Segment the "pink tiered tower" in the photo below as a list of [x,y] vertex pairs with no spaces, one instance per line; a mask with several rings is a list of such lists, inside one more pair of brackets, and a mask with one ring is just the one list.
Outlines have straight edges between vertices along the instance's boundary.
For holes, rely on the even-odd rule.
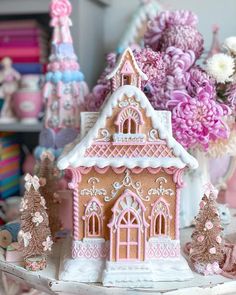
[[74,51],[73,42],[70,30],[72,23],[70,17],[72,10],[71,3],[67,0],[52,0],[50,7],[51,25],[53,28],[52,49],[47,69],[46,80],[43,91],[43,95],[45,100],[45,111],[44,128],[40,135],[40,145],[36,150],[36,155],[38,159],[49,148],[56,158],[64,146],[74,140],[79,131],[80,112],[84,110],[84,97],[88,92],[88,88],[84,80],[84,76],[81,71],[76,55]]

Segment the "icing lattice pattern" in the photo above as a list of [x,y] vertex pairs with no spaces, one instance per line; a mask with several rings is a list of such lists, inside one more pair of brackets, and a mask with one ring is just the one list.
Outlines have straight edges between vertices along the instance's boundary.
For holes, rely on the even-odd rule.
[[138,145],[113,145],[109,143],[110,144],[101,144],[97,145],[95,144],[86,150],[85,157],[105,157],[110,158],[125,157],[129,158],[150,157],[174,157],[173,153],[172,152],[166,145],[162,144],[158,144]]
[[180,253],[180,245],[178,244],[173,243],[169,242],[163,243],[154,243],[150,241],[147,244],[146,253],[146,257],[149,258],[155,259],[156,258],[178,257],[179,257]]
[[85,258],[89,259],[93,258],[97,259],[101,258],[105,258],[108,256],[109,252],[109,245],[106,243],[97,243],[75,242],[77,243],[73,244],[72,251],[72,255],[73,259],[78,258]]

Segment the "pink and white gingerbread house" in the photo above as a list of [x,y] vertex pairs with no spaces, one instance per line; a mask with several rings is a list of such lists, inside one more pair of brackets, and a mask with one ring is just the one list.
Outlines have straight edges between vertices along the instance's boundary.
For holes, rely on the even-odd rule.
[[193,169],[197,168],[198,162],[172,137],[171,118],[170,112],[164,111],[155,111],[145,95],[140,89],[141,81],[148,78],[139,68],[130,49],[127,49],[121,56],[117,65],[107,78],[111,80],[111,93],[107,98],[100,113],[82,113],[82,138],[67,146],[58,163],[59,169],[67,169],[71,171],[72,179],[69,187],[74,193],[73,226],[73,240],[70,252],[62,256],[60,280],[73,280],[83,282],[101,282],[106,286],[153,287],[157,281],[187,280],[191,278],[192,274],[187,263],[180,254],[179,229],[179,215],[180,193],[183,184],[182,175],[186,167]]

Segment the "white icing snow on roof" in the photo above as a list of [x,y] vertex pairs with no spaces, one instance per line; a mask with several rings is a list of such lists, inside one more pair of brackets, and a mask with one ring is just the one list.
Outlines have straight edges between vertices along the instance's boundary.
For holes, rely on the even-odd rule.
[[[93,166],[97,166],[101,168],[106,166],[119,167],[124,166],[128,168],[140,167],[142,168],[153,167],[151,168],[163,167],[167,168],[173,166],[179,168],[183,168],[187,166],[193,169],[198,168],[198,161],[188,153],[172,136],[168,129],[165,128],[157,118],[157,111],[154,110],[144,93],[138,88],[134,86],[127,85],[119,88],[111,95],[101,112],[95,124],[88,132],[84,138],[79,142],[77,138],[74,143],[68,145],[59,159],[58,164],[58,168],[62,170],[71,167],[75,168],[81,166],[89,167]],[[147,117],[151,117],[153,128],[158,130],[160,139],[166,140],[167,146],[171,149],[173,149],[173,153],[176,157],[167,157],[133,158],[122,158],[84,157],[86,151],[94,142],[98,135],[100,129],[105,127],[107,117],[112,117],[113,109],[125,95],[128,97],[134,97],[139,102],[141,107],[146,110]]]
[[142,72],[137,63],[134,57],[132,50],[128,47],[121,55],[118,60],[117,64],[111,73],[106,76],[108,77],[106,77],[108,80],[114,77],[117,72],[120,68],[123,63],[127,53],[129,53],[131,56],[134,67],[143,80],[148,80],[148,78],[146,74]]

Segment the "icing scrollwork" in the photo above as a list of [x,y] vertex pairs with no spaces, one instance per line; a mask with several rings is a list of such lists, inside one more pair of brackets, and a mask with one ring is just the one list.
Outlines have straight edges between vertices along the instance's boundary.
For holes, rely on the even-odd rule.
[[103,128],[99,130],[99,135],[100,137],[95,141],[104,141],[109,142],[110,140],[111,135],[110,134],[108,130],[104,128]]
[[113,189],[111,192],[111,196],[106,196],[104,199],[104,201],[108,202],[109,201],[116,197],[120,189],[124,187],[126,188],[128,187],[134,189],[136,193],[143,201],[147,201],[151,199],[150,198],[149,196],[145,197],[143,197],[143,192],[141,182],[138,181],[134,182],[133,181],[130,175],[130,171],[126,169],[125,174],[125,175],[122,181],[120,182],[114,182],[113,185]]
[[152,129],[151,131],[150,129],[149,136],[149,141],[157,141],[158,139],[158,131],[156,129]]
[[129,106],[138,107],[139,107],[139,104],[134,98],[130,97],[126,97],[128,98],[119,102],[119,107],[122,108]]
[[154,195],[163,196],[165,195],[170,196],[174,196],[174,192],[173,190],[169,188],[164,188],[165,184],[167,184],[167,179],[163,177],[160,177],[156,179],[155,182],[159,184],[159,186],[155,188],[150,188],[148,191],[148,196]]
[[87,188],[80,190],[80,195],[83,196],[98,196],[96,195],[106,196],[107,194],[107,193],[106,189],[102,188],[96,188],[96,184],[98,184],[100,182],[98,178],[94,177],[90,177],[88,181],[88,184],[91,184],[91,188]]

